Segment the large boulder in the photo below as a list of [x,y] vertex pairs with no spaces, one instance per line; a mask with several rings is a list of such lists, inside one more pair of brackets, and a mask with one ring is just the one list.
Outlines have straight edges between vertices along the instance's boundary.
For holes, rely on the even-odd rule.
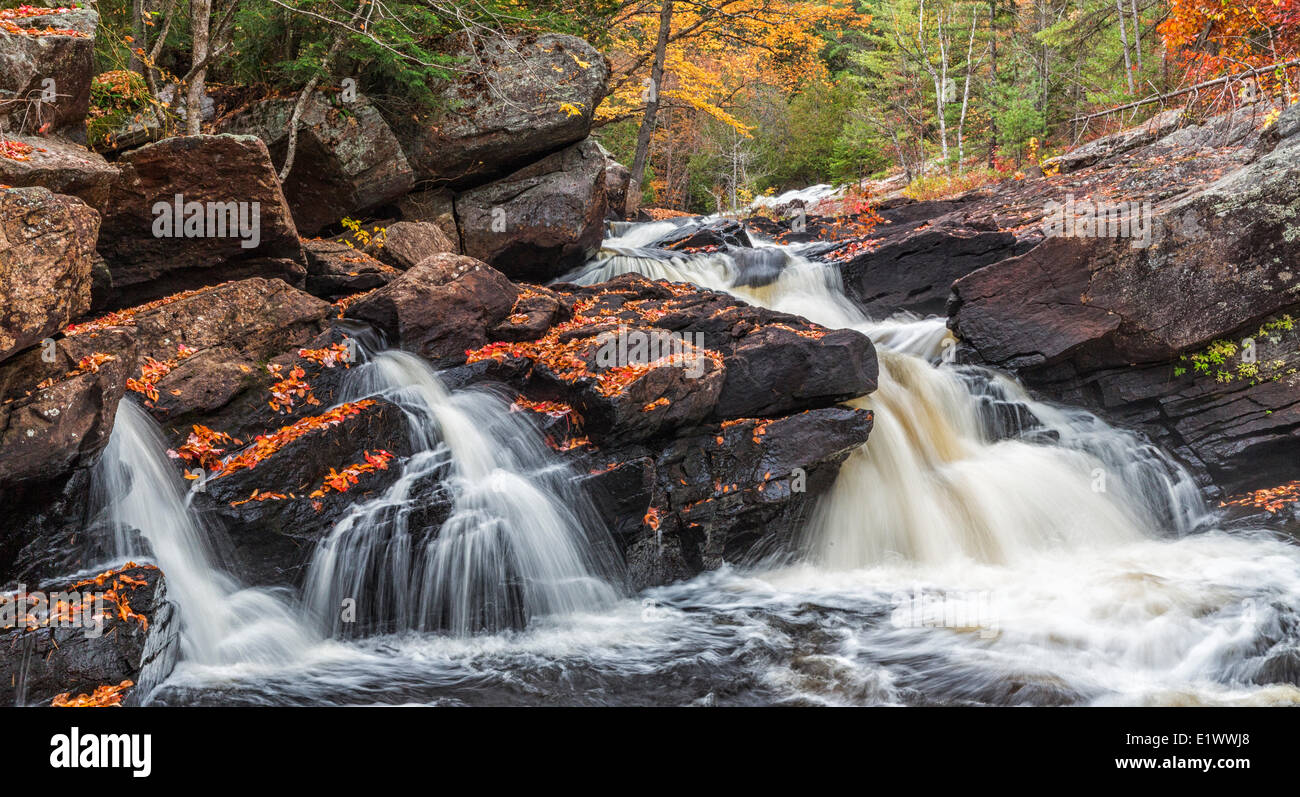
[[437,223],[426,221],[400,221],[388,225],[381,236],[377,236],[368,251],[375,257],[390,266],[403,270],[411,268],[433,255],[447,253],[456,254],[458,247]]
[[303,241],[303,245],[307,260],[306,290],[313,295],[330,301],[352,294],[373,289],[387,284],[400,275],[400,271],[341,241],[311,239]]
[[1250,479],[1271,479],[1295,473],[1294,449],[1300,434],[1300,411],[1294,403],[1294,368],[1300,365],[1286,317],[1300,317],[1300,134],[1295,132],[1255,162],[1185,196],[1156,206],[1149,247],[1131,239],[1052,237],[1027,254],[982,269],[955,283],[950,324],[977,358],[1018,372],[1032,385],[1057,398],[1088,403],[1149,432],[1224,486],[1235,487]]
[[544,282],[582,264],[597,250],[602,239],[606,203],[605,186],[605,160],[596,142],[587,140],[539,160],[499,180],[458,194],[455,204],[463,253],[495,266],[513,279]]
[[[350,102],[317,90],[307,104],[300,118],[294,165],[283,187],[297,230],[308,236],[344,217],[379,208],[405,195],[414,185],[414,175],[392,131],[369,99],[359,95]],[[282,167],[287,153],[288,131],[296,97],[266,99],[222,122],[220,128],[225,132],[255,135],[266,143],[277,170]]]
[[[196,508],[220,519],[230,541],[241,580],[248,585],[298,586],[317,543],[354,505],[375,499],[402,474],[401,461],[412,453],[407,416],[398,406],[379,398],[340,405],[267,431],[264,436],[285,441],[281,447],[263,457],[250,456],[260,443],[252,442],[245,448],[232,447],[230,454],[237,458],[248,455],[251,466],[228,473],[218,472],[204,482],[202,493],[194,500]],[[351,476],[340,480],[337,475],[350,472]]]
[[639,275],[624,275],[608,282],[584,287],[556,284],[545,294],[534,288],[523,289],[505,322],[489,330],[497,341],[471,353],[468,362],[491,378],[510,383],[532,400],[567,404],[580,417],[583,434],[599,445],[614,445],[664,436],[707,422],[782,415],[859,396],[876,389],[877,363],[870,339],[852,330],[828,330],[799,317],[749,305],[726,294],[649,280]]
[[45,346],[30,349],[0,364],[0,485],[51,481],[75,468],[89,466],[109,439],[116,411],[135,362],[135,343],[131,330],[111,329],[96,337],[64,338]]
[[473,37],[456,52],[465,68],[454,81],[435,87],[445,106],[416,120],[392,119],[418,180],[444,182],[460,187],[508,173],[535,159],[587,137],[596,107],[604,95],[611,70],[604,56],[583,40],[568,35],[549,33],[509,37]]
[[100,155],[81,146],[57,139],[9,135],[8,139],[31,149],[20,158],[0,158],[0,184],[16,187],[41,186],[57,193],[76,196],[101,213],[106,209],[109,198],[119,176],[119,171]]
[[99,214],[78,199],[54,194],[43,188],[0,189],[0,300],[5,308],[0,315],[0,360],[45,338],[91,306],[91,272],[95,241],[100,225]]
[[470,257],[443,253],[428,258],[392,282],[351,305],[345,311],[347,317],[370,323],[388,336],[389,341],[440,365],[464,363],[466,350],[478,348],[488,342],[488,331],[509,316],[519,290],[499,272]]
[[775,419],[749,419],[681,436],[661,443],[599,450],[584,454],[585,484],[624,552],[630,586],[636,590],[689,578],[725,564],[746,565],[774,557],[788,557],[798,550],[800,530],[819,498],[833,485],[839,467],[852,451],[866,442],[873,422],[869,411],[837,407],[811,410]]
[[196,286],[250,276],[279,276],[300,281],[305,274],[299,237],[264,142],[252,136],[204,135],[169,138],[126,153],[117,163],[122,173],[106,212],[98,246],[110,272],[114,306],[124,306]]
[[21,7],[1,12],[8,15],[0,29],[0,102],[0,130],[62,135],[74,141],[85,143],[84,121],[90,103],[90,86],[93,73],[94,36],[98,21],[97,12],[86,9],[53,9]]
[[[297,360],[280,359],[300,348],[317,348],[339,342],[339,338],[324,340],[334,307],[277,279],[253,278],[178,294],[71,326],[65,332],[67,341],[79,340],[130,362],[130,392],[161,425],[171,442],[184,440],[196,422],[243,438],[267,427],[270,417],[297,417],[308,410],[302,398],[277,415],[269,407],[272,386],[284,380]],[[130,357],[113,344],[108,332],[128,329],[138,356]]]

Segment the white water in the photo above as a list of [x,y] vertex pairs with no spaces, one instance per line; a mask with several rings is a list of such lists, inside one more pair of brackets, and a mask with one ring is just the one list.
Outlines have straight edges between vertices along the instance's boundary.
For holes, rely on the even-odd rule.
[[[284,664],[299,657],[312,640],[285,603],[267,590],[243,589],[216,566],[208,544],[209,533],[188,506],[185,484],[165,455],[166,446],[153,420],[129,399],[120,403],[113,431],[96,470],[97,491],[115,530],[115,564],[130,559],[158,564],[166,578],[168,598],[179,606],[182,619],[182,653],[186,660],[202,664]],[[137,546],[135,532],[148,542],[148,551]]]
[[[162,691],[160,702],[512,704],[916,703],[1271,704],[1300,702],[1300,689],[1260,677],[1265,668],[1282,669],[1300,646],[1300,549],[1265,532],[1221,531],[1188,477],[1156,449],[1084,412],[1034,402],[1004,374],[950,364],[951,336],[938,319],[867,319],[842,295],[833,270],[792,255],[779,280],[760,287],[734,287],[738,266],[724,254],[674,257],[643,251],[673,224],[625,227],[619,240],[607,241],[609,257],[568,278],[590,283],[631,271],[703,285],[832,326],[857,328],[874,338],[881,360],[880,390],[856,404],[873,409],[877,421],[869,443],[852,456],[808,527],[809,561],[789,568],[718,571],[621,601],[577,541],[590,532],[566,474],[553,466],[533,431],[515,426],[501,401],[482,394],[447,394],[426,366],[404,355],[386,354],[357,372],[356,396],[380,392],[406,407],[421,447],[386,494],[342,520],[314,562],[309,600],[327,631],[347,635],[332,618],[343,595],[376,601],[365,613],[392,632],[348,642],[323,641],[287,665],[181,668]],[[526,629],[464,633],[519,625],[519,598],[501,615],[500,571],[520,568],[506,550],[530,550],[538,564],[520,583],[544,585]],[[403,520],[427,503],[429,481],[441,481],[453,507],[445,550]],[[506,489],[480,496],[486,482]]]
[[[484,391],[447,392],[427,362],[404,352],[383,352],[353,375],[356,395],[383,395],[405,408],[418,451],[404,466],[402,476],[382,497],[354,507],[317,547],[308,578],[307,603],[329,632],[349,632],[338,611],[345,599],[354,598],[369,618],[387,630],[446,630],[458,635],[520,627],[533,617],[606,609],[619,597],[619,573],[609,536],[571,481],[571,475],[550,453],[520,413],[511,413],[506,402]],[[431,497],[450,504],[443,523],[411,522],[413,512]]]

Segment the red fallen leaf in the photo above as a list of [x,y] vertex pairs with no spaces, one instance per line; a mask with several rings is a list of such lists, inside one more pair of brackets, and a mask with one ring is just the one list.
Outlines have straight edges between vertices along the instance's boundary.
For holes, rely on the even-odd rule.
[[115,686],[111,685],[102,685],[96,688],[91,695],[82,694],[75,698],[69,698],[69,693],[62,693],[54,697],[51,703],[51,707],[105,707],[120,706],[125,695],[126,690],[134,686],[134,682],[128,679]]
[[644,515],[643,521],[653,530],[658,531],[661,522],[660,515],[658,508],[651,506]]

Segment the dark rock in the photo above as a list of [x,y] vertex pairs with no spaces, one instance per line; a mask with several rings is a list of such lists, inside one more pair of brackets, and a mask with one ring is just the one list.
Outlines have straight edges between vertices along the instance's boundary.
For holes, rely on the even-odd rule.
[[[99,686],[117,686],[129,679],[135,686],[123,692],[129,705],[170,674],[179,653],[179,617],[173,604],[167,600],[165,581],[157,567],[135,566],[104,574],[100,584],[93,580],[76,584],[61,583],[38,590],[47,600],[56,593],[68,593],[64,602],[91,606],[90,615],[103,611],[102,626],[82,619],[80,614],[63,613],[64,620],[56,619],[33,629],[0,625],[0,642],[7,654],[0,658],[0,704],[48,706],[57,695],[66,694],[72,698],[93,693]],[[112,589],[137,617],[120,618],[116,603],[103,595]],[[9,599],[11,608],[16,596],[8,595],[0,599]],[[99,609],[95,610],[95,597],[100,599]]]
[[[112,302],[113,306],[122,306],[179,290],[246,276],[280,276],[283,272],[282,259],[303,263],[302,247],[264,143],[252,136],[206,135],[169,138],[127,153],[117,162],[123,173],[104,219],[98,247],[111,272],[113,290],[125,297]],[[192,238],[174,209],[177,194],[187,203],[202,203],[205,211],[201,235]],[[243,229],[243,222],[207,225],[208,210],[216,221],[227,221],[232,208],[237,219],[243,210],[251,229]],[[245,263],[260,263],[273,273],[248,274]],[[160,237],[157,232],[182,232],[182,237]],[[164,222],[170,219],[173,226],[164,230]]]
[[387,284],[400,275],[400,271],[342,242],[317,239],[310,239],[302,242],[307,259],[307,274],[305,285],[307,292],[317,297],[331,301],[344,296],[381,287]]
[[[344,217],[378,208],[402,197],[414,186],[414,175],[395,136],[369,99],[359,95],[350,103],[317,90],[300,117],[294,165],[282,188],[299,232],[308,236]],[[219,123],[223,132],[254,135],[266,143],[277,171],[283,166],[287,151],[289,123],[297,97],[266,99]]]
[[404,118],[391,119],[419,181],[447,182],[461,187],[513,172],[526,164],[585,138],[590,131],[595,108],[603,97],[610,72],[606,58],[587,43],[573,36],[550,33],[509,38],[475,37],[457,52],[467,70],[449,83],[433,87],[446,102],[444,109],[424,115],[416,123]]
[[903,310],[924,314],[939,314],[944,310],[953,282],[982,267],[1014,255],[1017,239],[1010,232],[984,231],[939,226],[927,228],[889,239],[878,247],[855,256],[840,266],[846,293],[871,316],[881,317]]
[[1230,360],[1223,369],[1228,379],[1215,382],[1216,374],[1175,376],[1175,368],[1192,371],[1190,357],[1218,338],[1234,343],[1260,336],[1261,323],[1284,314],[1300,315],[1300,230],[1294,222],[1300,206],[1300,136],[1292,135],[1256,161],[1188,195],[1156,207],[1150,247],[1134,246],[1137,240],[1052,237],[1027,254],[979,270],[955,283],[950,324],[982,361],[1017,370],[1028,383],[1055,398],[1100,408],[1112,417],[1138,427],[1226,487],[1240,486],[1245,478],[1279,481],[1297,473],[1292,452],[1300,431],[1300,415],[1288,369],[1300,360],[1284,345],[1260,342],[1260,371],[1253,373]]
[[30,349],[0,365],[0,485],[11,487],[18,482],[53,480],[78,467],[88,466],[107,442],[126,380],[135,365],[135,342],[131,330],[118,328],[104,331],[101,336],[62,338],[49,347]]
[[818,498],[831,486],[840,465],[854,449],[866,442],[872,423],[869,411],[827,407],[772,420],[749,419],[677,438],[652,449],[640,446],[589,453],[584,461],[590,474],[585,480],[595,502],[625,549],[630,585],[634,590],[691,577],[725,563],[746,564],[773,557],[788,556],[797,549],[799,532]]
[[750,247],[752,244],[742,223],[733,219],[720,219],[701,225],[687,225],[674,230],[651,246],[681,251],[686,251],[710,248],[735,247]]
[[603,235],[606,199],[604,174],[605,162],[595,141],[587,140],[555,153],[494,182],[458,194],[454,204],[463,252],[499,269],[512,279],[546,282],[584,263],[598,248]]
[[488,343],[488,331],[507,318],[519,291],[501,273],[472,258],[453,254],[437,254],[405,272],[402,276],[348,307],[345,316],[370,323],[403,348],[414,352],[439,365],[451,365],[465,362],[465,351]]
[[90,307],[91,271],[95,240],[100,226],[98,214],[78,199],[54,194],[43,188],[0,189],[0,301],[5,309],[0,314],[0,360],[45,338]]
[[[316,544],[353,505],[379,497],[401,474],[400,460],[412,453],[405,413],[394,404],[377,398],[373,402],[335,424],[322,425],[297,438],[251,468],[207,479],[195,506],[221,520],[232,545],[238,573],[245,583],[255,585],[297,586]],[[357,481],[345,491],[323,487],[330,475],[383,456],[384,452],[393,456],[383,466],[357,476]],[[262,500],[251,498],[258,492],[284,496]]]

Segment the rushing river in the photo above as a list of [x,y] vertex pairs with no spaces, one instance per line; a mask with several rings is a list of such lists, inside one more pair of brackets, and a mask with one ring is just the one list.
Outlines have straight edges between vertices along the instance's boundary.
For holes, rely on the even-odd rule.
[[[807,525],[804,562],[775,568],[728,568],[636,595],[622,594],[607,536],[561,466],[489,393],[445,391],[429,368],[409,355],[384,352],[358,371],[356,394],[384,394],[404,407],[421,446],[392,489],[344,517],[315,553],[303,596],[242,589],[211,568],[182,491],[143,412],[123,412],[102,470],[156,488],[117,500],[114,517],[147,537],[186,619],[184,661],[150,697],[154,704],[580,704],[639,705],[814,704],[1280,704],[1300,702],[1300,688],[1268,683],[1300,671],[1300,548],[1267,529],[1223,529],[1186,474],[1157,449],[1085,412],[1037,403],[1006,375],[949,362],[952,339],[941,319],[868,319],[843,295],[834,269],[806,260],[795,249],[759,243],[784,264],[774,282],[748,278],[744,264],[723,253],[680,255],[645,248],[672,224],[621,225],[597,259],[565,279],[592,284],[626,272],[698,284],[829,326],[859,329],[875,341],[881,361],[880,390],[854,403],[876,412],[869,443],[852,455]],[[378,610],[393,633],[345,640],[324,615],[358,584],[390,583]],[[452,494],[452,514],[435,540],[412,534],[404,525],[419,483],[432,478]],[[517,618],[484,609],[513,603],[499,591],[522,577],[527,628],[505,631]]]

